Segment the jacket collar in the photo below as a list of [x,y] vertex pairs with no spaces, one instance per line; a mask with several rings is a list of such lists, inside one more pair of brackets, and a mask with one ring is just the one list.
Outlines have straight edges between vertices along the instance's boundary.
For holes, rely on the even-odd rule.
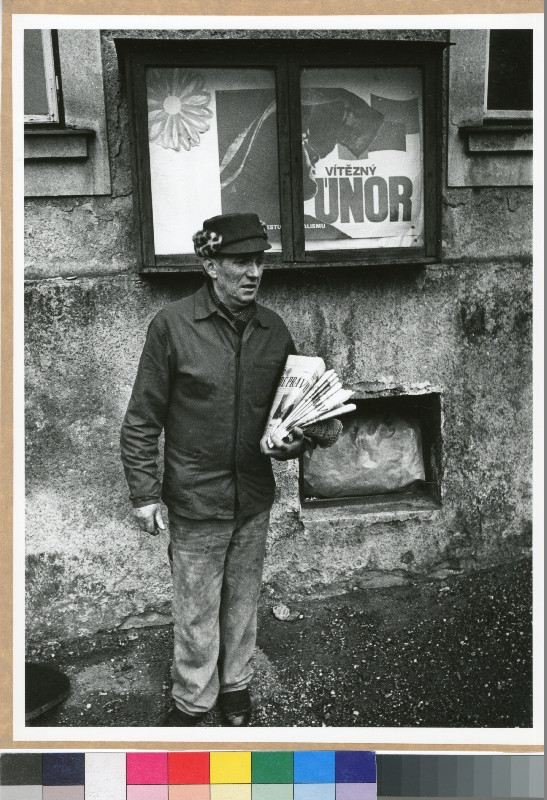
[[[221,313],[219,309],[215,304],[211,298],[205,282],[194,295],[194,320],[200,320],[205,319],[216,313]],[[266,308],[257,303],[254,319],[261,327],[269,329],[270,325],[266,317]]]

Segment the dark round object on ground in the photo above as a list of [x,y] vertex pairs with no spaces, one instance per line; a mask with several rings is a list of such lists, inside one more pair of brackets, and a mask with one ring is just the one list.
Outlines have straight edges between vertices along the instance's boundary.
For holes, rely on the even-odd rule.
[[32,720],[49,710],[64,700],[70,692],[70,682],[67,676],[53,667],[27,662],[25,666],[25,720]]

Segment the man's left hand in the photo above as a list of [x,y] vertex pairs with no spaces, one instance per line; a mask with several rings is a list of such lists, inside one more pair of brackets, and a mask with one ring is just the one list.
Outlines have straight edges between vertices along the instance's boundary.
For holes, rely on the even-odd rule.
[[[304,452],[306,443],[304,438],[304,434],[301,428],[295,427],[291,432],[292,438],[290,442],[285,441],[274,434],[270,437],[264,436],[260,443],[260,448],[263,453],[277,460],[282,461],[293,459],[298,457]],[[267,438],[271,438],[273,447],[269,447]]]

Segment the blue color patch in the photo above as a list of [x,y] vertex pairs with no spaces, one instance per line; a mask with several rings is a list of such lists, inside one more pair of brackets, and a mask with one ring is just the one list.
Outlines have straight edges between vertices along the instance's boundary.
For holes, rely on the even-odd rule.
[[44,753],[42,757],[42,782],[44,786],[77,786],[85,784],[85,753]]
[[335,779],[337,783],[372,783],[376,782],[376,766],[375,753],[364,751],[336,751],[336,762]]
[[335,800],[336,786],[334,783],[304,783],[300,784],[294,784],[294,800]]
[[315,784],[335,782],[335,751],[294,751],[294,784],[300,784],[311,783]]

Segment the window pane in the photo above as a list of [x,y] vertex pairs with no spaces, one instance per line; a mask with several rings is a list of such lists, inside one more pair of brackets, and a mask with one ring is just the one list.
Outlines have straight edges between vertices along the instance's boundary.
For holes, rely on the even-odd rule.
[[41,30],[24,30],[24,115],[45,116],[50,114],[46,81],[43,44]]
[[531,110],[533,106],[533,71],[532,48],[532,30],[490,30],[487,107],[491,110]]
[[424,244],[422,77],[420,68],[316,68],[303,70],[301,75],[302,99],[303,168],[305,241],[307,250],[333,250],[387,247],[418,247]]
[[203,220],[220,213],[255,212],[268,226],[273,250],[280,250],[280,226],[275,88],[274,71],[265,69],[170,68],[147,68],[148,123],[155,247],[157,255],[193,253],[192,235],[202,227]]

